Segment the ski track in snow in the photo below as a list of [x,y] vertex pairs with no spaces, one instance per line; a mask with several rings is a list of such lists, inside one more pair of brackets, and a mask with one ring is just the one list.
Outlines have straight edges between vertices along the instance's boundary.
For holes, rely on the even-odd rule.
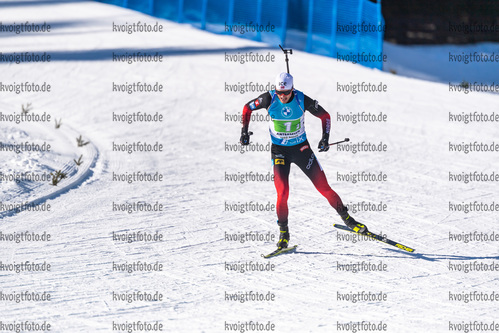
[[[319,101],[332,116],[332,138],[350,137],[351,142],[387,143],[387,153],[345,152],[332,147],[328,153],[317,153],[316,145],[320,138],[320,121],[308,114],[306,122],[310,141],[332,186],[347,204],[359,202],[387,203],[387,212],[351,212],[372,230],[416,249],[413,255],[375,241],[345,242],[345,233],[332,227],[342,221],[297,167],[291,167],[290,220],[291,243],[299,245],[296,253],[265,260],[259,255],[272,251],[275,241],[226,241],[224,235],[251,232],[277,235],[275,212],[226,212],[225,203],[250,202],[275,203],[275,192],[272,182],[224,182],[224,173],[257,172],[264,174],[271,171],[270,152],[225,152],[225,145],[238,143],[240,123],[224,121],[225,113],[240,114],[243,104],[260,92],[238,93],[224,92],[225,83],[250,82],[271,83],[276,73],[285,68],[279,52],[275,50],[276,63],[224,63],[224,51],[253,48],[269,51],[268,46],[235,37],[215,35],[120,8],[91,2],[29,4],[19,7],[3,2],[2,12],[9,20],[62,23],[50,35],[0,36],[4,52],[39,51],[54,53],[55,61],[47,64],[0,65],[3,82],[27,80],[51,82],[53,94],[2,95],[2,113],[14,112],[22,103],[31,102],[37,111],[44,110],[67,125],[91,141],[94,152],[87,165],[91,174],[70,190],[46,198],[53,208],[52,212],[23,212],[0,219],[2,233],[29,231],[52,234],[51,242],[1,242],[1,262],[46,261],[52,265],[52,272],[23,273],[1,272],[1,292],[44,291],[52,294],[51,302],[0,302],[0,321],[27,320],[51,322],[54,332],[112,332],[112,322],[160,321],[167,332],[222,332],[226,323],[254,321],[275,323],[277,332],[329,332],[337,330],[337,323],[367,321],[388,323],[388,332],[412,331],[447,332],[449,321],[493,321],[494,302],[449,302],[449,292],[494,291],[498,280],[494,272],[450,272],[447,264],[478,261],[491,264],[499,259],[497,243],[461,243],[448,241],[448,232],[494,231],[497,214],[448,212],[449,202],[494,201],[498,185],[448,182],[448,171],[494,171],[493,153],[449,153],[448,143],[498,140],[495,125],[450,123],[447,114],[471,111],[491,112],[497,104],[497,94],[451,94],[446,85],[406,78],[302,52],[294,52],[289,63],[297,88]],[[9,170],[48,169],[66,164],[48,156],[9,155],[3,151],[2,167]],[[162,49],[164,62],[127,64],[111,62],[112,50]],[[1,138],[53,138],[55,131],[33,123],[26,127],[2,123]],[[165,87],[165,94],[112,94],[111,82],[162,82]],[[168,33],[123,35],[111,32],[111,22],[160,22]],[[337,82],[347,83],[352,81],[383,82],[389,86],[388,94],[351,94],[335,92]],[[111,143],[131,141],[163,142],[164,153],[113,153]],[[13,190],[13,184],[2,184],[2,201],[47,196],[39,183]],[[136,112],[163,113],[164,123],[112,123],[112,113]],[[134,171],[161,172],[164,182],[130,184],[112,181],[112,175]],[[336,173],[385,171],[389,181],[378,183],[337,181]],[[387,114],[388,123],[341,123],[335,113],[363,112]],[[112,292],[119,293],[137,291],[162,292],[163,302],[121,302],[112,300]],[[113,204],[139,201],[164,204],[163,212],[128,213],[112,211]],[[158,232],[164,236],[163,242],[113,242],[112,232]],[[164,264],[162,272],[113,272],[111,264],[137,261]],[[249,292],[275,293],[275,302],[242,302],[225,300],[225,293]],[[337,293],[386,292],[388,301],[350,302],[337,300]],[[275,272],[242,272],[226,271],[225,264],[251,262],[275,264]],[[336,265],[363,262],[387,264],[387,272],[339,272]],[[269,142],[267,124],[254,121],[252,141],[264,144]],[[69,146],[74,136],[72,131],[60,147],[69,161],[80,156]]]

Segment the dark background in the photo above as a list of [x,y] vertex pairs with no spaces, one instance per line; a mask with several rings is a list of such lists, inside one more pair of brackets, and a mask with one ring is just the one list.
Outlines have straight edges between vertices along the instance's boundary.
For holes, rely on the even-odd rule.
[[[499,42],[499,0],[422,0],[418,1],[412,0],[382,0],[382,12],[386,23],[385,41],[401,44],[443,44],[447,43],[456,44],[473,43],[487,41],[494,41]],[[451,31],[455,25],[476,25],[482,25],[495,26],[496,30],[487,32],[480,31],[467,33]]]
[[[393,43],[404,44],[460,44],[493,41],[499,42],[499,0],[369,0],[373,2],[381,1],[382,11],[386,25],[385,40]],[[290,0],[288,10],[294,14],[287,16],[295,18],[288,21],[288,28],[296,29],[307,32],[308,10],[309,0]],[[467,33],[450,31],[450,25],[470,25],[468,24],[493,25],[497,27],[496,32],[475,32]]]

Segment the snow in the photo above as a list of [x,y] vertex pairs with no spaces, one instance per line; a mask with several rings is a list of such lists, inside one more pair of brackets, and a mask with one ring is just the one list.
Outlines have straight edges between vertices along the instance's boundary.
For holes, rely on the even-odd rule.
[[[493,234],[498,212],[449,211],[449,205],[472,202],[497,203],[497,182],[449,182],[449,173],[497,172],[496,152],[450,152],[450,144],[474,143],[499,143],[496,122],[449,122],[449,114],[496,112],[497,93],[449,92],[449,82],[474,81],[491,84],[497,72],[493,63],[484,71],[457,63],[462,76],[448,62],[449,45],[438,48],[386,46],[389,61],[384,72],[294,50],[289,60],[296,88],[317,99],[332,116],[331,143],[349,137],[352,143],[387,144],[386,153],[331,150],[317,155],[333,189],[351,206],[359,203],[386,204],[386,211],[361,211],[351,214],[372,230],[416,249],[413,255],[375,241],[352,241],[351,235],[332,227],[342,221],[297,167],[291,168],[290,221],[291,244],[298,244],[298,252],[266,260],[259,255],[273,251],[275,241],[267,238],[277,234],[275,211],[229,211],[227,207],[247,202],[275,205],[275,191],[271,181],[226,181],[226,174],[258,173],[265,176],[272,170],[269,151],[234,152],[226,150],[239,141],[240,123],[225,120],[241,112],[243,104],[261,92],[226,92],[226,84],[272,83],[276,73],[286,69],[281,50],[237,37],[216,35],[121,8],[93,2],[0,2],[2,24],[25,22],[50,23],[54,28],[50,33],[0,34],[1,53],[46,52],[53,56],[51,63],[0,63],[0,80],[4,85],[23,81],[52,84],[51,93],[0,93],[0,112],[19,115],[22,106],[31,103],[34,114],[51,114],[52,122],[22,123],[0,122],[1,143],[31,142],[52,144],[54,149],[46,153],[1,151],[1,173],[26,172],[40,173],[67,170],[69,177],[56,186],[45,183],[0,182],[1,204],[40,203],[51,206],[51,211],[0,212],[2,235],[29,233],[52,235],[50,241],[10,241],[0,238],[2,265],[28,262],[51,264],[51,271],[29,272],[0,271],[2,294],[50,293],[51,301],[12,301],[3,299],[0,303],[0,321],[5,324],[25,322],[50,323],[52,332],[104,332],[124,330],[118,324],[138,322],[160,323],[164,332],[203,332],[242,331],[246,322],[272,323],[275,332],[313,332],[354,331],[349,322],[385,323],[387,332],[445,332],[454,324],[495,321],[495,301],[453,301],[449,293],[497,293],[497,271],[450,271],[457,264],[499,264],[497,241],[450,241],[448,235],[475,232]],[[164,25],[164,33],[113,33],[112,23],[139,22]],[[141,63],[113,62],[113,53],[140,52],[163,54],[163,62]],[[113,84],[140,82],[163,85],[163,92],[133,93],[112,92]],[[340,93],[337,86],[352,83],[386,83],[387,93]],[[275,62],[225,62],[225,54],[253,52],[275,54]],[[113,144],[138,142],[164,145],[161,152],[113,152]],[[364,172],[387,174],[387,182],[339,182],[337,175]],[[163,122],[116,122],[112,115],[138,112],[163,115]],[[387,122],[343,122],[337,116],[362,112],[387,115]],[[144,292],[163,295],[160,301],[113,301],[113,294]],[[266,147],[270,139],[266,122],[251,122],[252,141]],[[321,121],[308,114],[306,121],[308,139],[314,149],[321,138]],[[162,175],[162,181],[119,182],[112,177],[136,172]],[[161,235],[161,241],[113,241],[113,234],[126,236],[137,232]],[[162,204],[162,211],[130,212],[115,210],[120,204]],[[274,301],[234,301],[226,298],[248,292],[274,295]],[[338,265],[359,264],[386,265],[386,271],[339,271]],[[151,270],[128,273],[112,267],[140,262],[151,264]],[[369,291],[387,300],[346,301],[342,298]],[[269,270],[240,272],[229,269],[250,263],[266,266]],[[493,53],[498,44],[486,44],[462,48]],[[241,240],[247,232],[259,233],[265,240]],[[75,145],[78,135],[90,143],[82,148]],[[82,155],[85,164],[77,168],[71,161]],[[56,130],[53,119],[62,119],[62,127]]]

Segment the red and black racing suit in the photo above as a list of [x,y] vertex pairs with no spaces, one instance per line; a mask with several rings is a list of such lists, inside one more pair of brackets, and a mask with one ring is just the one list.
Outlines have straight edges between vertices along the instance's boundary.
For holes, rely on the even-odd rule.
[[[312,150],[307,140],[294,146],[281,146],[273,143],[271,149],[274,173],[274,182],[277,193],[277,203],[276,208],[279,226],[287,226],[288,220],[288,207],[287,203],[289,194],[289,176],[291,163],[295,163],[309,178],[320,193],[327,199],[329,203],[340,215],[346,211],[341,199],[337,193],[330,187],[327,181],[326,176],[320,164]],[[243,130],[247,133],[252,111],[269,107],[272,99],[270,92],[266,92],[257,98],[246,103],[244,107],[242,116]],[[329,134],[330,128],[330,115],[316,101],[305,95],[304,98],[304,109],[322,120],[322,124],[323,134]],[[295,97],[293,96],[288,103]]]

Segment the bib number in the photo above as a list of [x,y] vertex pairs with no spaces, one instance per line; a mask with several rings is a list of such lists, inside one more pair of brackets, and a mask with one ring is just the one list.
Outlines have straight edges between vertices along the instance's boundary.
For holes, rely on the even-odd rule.
[[285,122],[274,121],[274,128],[276,132],[294,132],[300,130],[301,126],[301,121],[302,120],[298,119],[297,120]]

